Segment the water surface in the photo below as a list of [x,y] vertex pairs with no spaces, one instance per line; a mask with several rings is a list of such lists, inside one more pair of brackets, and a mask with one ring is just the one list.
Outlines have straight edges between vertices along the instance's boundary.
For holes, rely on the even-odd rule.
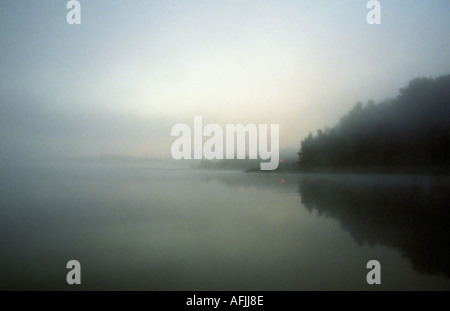
[[[387,290],[450,289],[449,268],[449,214],[447,210],[449,183],[448,177],[335,175],[316,175],[247,173],[236,171],[207,171],[159,169],[141,166],[67,162],[59,165],[47,165],[4,171],[0,191],[0,289],[74,289],[66,284],[66,263],[72,259],[80,260],[82,268],[82,285],[77,289],[184,290]],[[377,287],[366,284],[366,263],[373,258],[381,262],[383,283]]]

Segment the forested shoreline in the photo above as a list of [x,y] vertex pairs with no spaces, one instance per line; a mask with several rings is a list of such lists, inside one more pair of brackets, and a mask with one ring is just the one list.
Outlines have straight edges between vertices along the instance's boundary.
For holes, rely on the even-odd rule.
[[344,171],[347,167],[354,171],[363,169],[372,170],[380,169],[395,172],[402,169],[439,172],[439,167],[448,171],[450,164],[450,75],[433,78],[417,78],[411,81],[407,87],[400,89],[399,95],[395,98],[378,103],[371,101],[365,104],[357,103],[349,113],[342,117],[337,125],[330,129],[319,130],[315,136],[311,132],[301,143],[301,147],[298,153],[300,169],[304,171]]

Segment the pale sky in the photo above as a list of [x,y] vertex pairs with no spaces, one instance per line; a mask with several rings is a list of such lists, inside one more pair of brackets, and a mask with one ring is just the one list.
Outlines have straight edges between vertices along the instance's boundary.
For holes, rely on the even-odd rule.
[[369,25],[366,21],[366,0],[326,1],[245,0],[163,1],[141,0],[81,0],[81,25],[67,25],[66,18],[66,0],[1,0],[0,5],[0,140],[2,157],[30,156],[83,157],[108,155],[119,156],[170,157],[170,145],[176,139],[170,136],[170,129],[177,123],[193,124],[194,115],[202,115],[205,123],[276,123],[280,125],[280,147],[299,149],[300,141],[308,134],[326,126],[332,127],[358,101],[366,102],[371,99],[377,102],[396,95],[414,77],[434,77],[450,73],[450,0],[381,0],[381,25]]

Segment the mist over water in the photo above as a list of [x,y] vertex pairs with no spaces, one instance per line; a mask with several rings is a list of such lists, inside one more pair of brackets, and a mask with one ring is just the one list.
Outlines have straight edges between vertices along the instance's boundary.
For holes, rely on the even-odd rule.
[[[0,290],[306,290],[383,290],[450,289],[449,215],[450,171],[450,48],[448,39],[450,1],[304,1],[222,1],[150,1],[24,0],[0,2]],[[366,281],[368,261],[377,259],[381,265],[381,285],[369,286]],[[68,261],[81,262],[81,285],[67,285]],[[184,127],[180,148],[184,157],[175,155],[177,124]],[[381,2],[375,13],[367,5]],[[79,11],[66,6],[81,2]],[[236,129],[230,137],[226,130],[227,125]],[[264,167],[279,171],[262,173]],[[374,25],[368,17],[378,15]]]
[[[66,284],[66,263],[73,258],[81,262],[83,283],[78,289],[196,290],[266,290],[357,289],[450,289],[447,246],[449,213],[445,210],[448,203],[449,177],[285,174],[281,173],[265,174],[234,171],[205,171],[136,164],[125,161],[122,165],[93,162],[66,161],[62,163],[30,165],[26,170],[2,171],[0,203],[0,289],[73,289]],[[376,288],[366,284],[366,263],[373,258],[381,262],[383,284]]]

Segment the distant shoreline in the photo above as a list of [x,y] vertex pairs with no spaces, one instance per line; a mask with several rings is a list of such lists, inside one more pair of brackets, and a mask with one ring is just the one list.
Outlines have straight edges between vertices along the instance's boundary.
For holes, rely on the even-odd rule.
[[327,167],[322,167],[300,168],[279,169],[271,171],[262,171],[257,168],[248,169],[244,172],[251,173],[296,173],[319,174],[376,174],[399,175],[450,175],[450,166],[442,167],[443,166],[435,167],[401,166],[403,167],[343,167],[339,168]]

